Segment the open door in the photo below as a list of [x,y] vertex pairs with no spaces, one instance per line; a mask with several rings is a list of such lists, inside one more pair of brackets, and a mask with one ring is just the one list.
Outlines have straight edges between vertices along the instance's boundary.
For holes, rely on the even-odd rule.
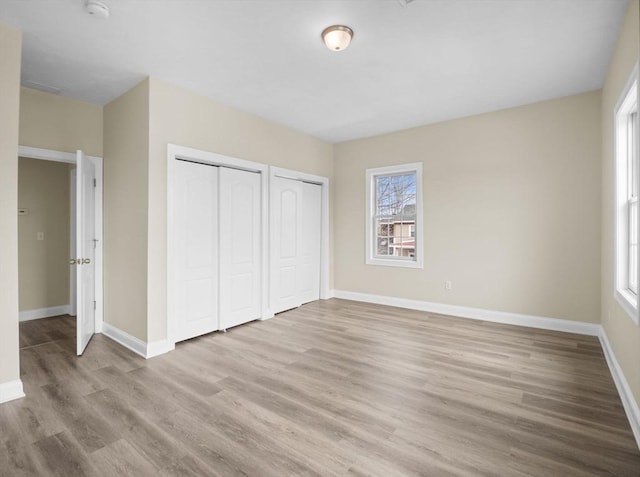
[[95,249],[96,245],[95,206],[96,170],[91,160],[84,155],[82,151],[78,150],[77,155],[76,180],[76,253],[75,263],[76,267],[76,303],[77,315],[76,319],[77,337],[77,356],[82,354],[95,332]]

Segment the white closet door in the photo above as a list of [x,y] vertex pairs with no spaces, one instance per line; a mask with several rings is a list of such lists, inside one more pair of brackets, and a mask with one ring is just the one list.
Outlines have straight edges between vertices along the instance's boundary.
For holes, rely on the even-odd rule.
[[176,161],[175,170],[175,199],[173,205],[175,251],[174,296],[175,324],[174,335],[176,342],[218,330],[218,168],[211,166],[183,161]]
[[274,177],[271,184],[271,211],[270,218],[271,240],[271,302],[272,312],[276,313],[296,307],[301,305],[298,282],[300,247],[302,231],[302,182],[290,179]]
[[219,329],[225,329],[257,319],[261,316],[261,253],[261,183],[260,174],[222,167],[219,171],[220,278],[220,314]]
[[317,184],[302,183],[302,236],[298,283],[301,303],[306,303],[320,299],[320,260],[321,238],[321,198],[322,186]]

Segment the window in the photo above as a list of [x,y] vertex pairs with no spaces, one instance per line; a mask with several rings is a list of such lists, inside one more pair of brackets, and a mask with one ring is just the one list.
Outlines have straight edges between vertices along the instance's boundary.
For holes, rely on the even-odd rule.
[[418,268],[422,268],[421,232],[422,208],[422,163],[400,165],[366,170],[367,192],[366,245],[367,253],[366,264]]
[[638,91],[638,77],[637,66],[616,109],[615,117],[616,159],[616,265],[615,296],[618,301],[636,323],[640,324],[638,313],[638,224],[639,155]]

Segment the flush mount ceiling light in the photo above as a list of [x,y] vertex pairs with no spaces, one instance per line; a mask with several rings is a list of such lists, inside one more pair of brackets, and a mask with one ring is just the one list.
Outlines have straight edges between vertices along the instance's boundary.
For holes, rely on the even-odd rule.
[[97,18],[104,19],[108,19],[109,15],[109,9],[108,5],[98,0],[86,0],[85,6],[87,13]]
[[348,47],[353,36],[353,32],[351,28],[341,25],[334,25],[326,28],[322,33],[322,38],[327,48],[333,51],[340,51],[345,49]]

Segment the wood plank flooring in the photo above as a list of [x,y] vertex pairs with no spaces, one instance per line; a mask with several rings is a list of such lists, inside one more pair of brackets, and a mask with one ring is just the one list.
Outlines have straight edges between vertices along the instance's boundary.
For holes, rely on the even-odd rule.
[[257,322],[181,343],[174,352],[146,361],[99,334],[93,338],[84,356],[75,357],[75,323],[70,316],[21,323],[21,370],[27,398],[0,405],[0,476],[30,476],[286,476],[290,475],[353,476],[640,476],[640,456],[597,338],[489,323],[333,299],[312,303],[263,322]]

